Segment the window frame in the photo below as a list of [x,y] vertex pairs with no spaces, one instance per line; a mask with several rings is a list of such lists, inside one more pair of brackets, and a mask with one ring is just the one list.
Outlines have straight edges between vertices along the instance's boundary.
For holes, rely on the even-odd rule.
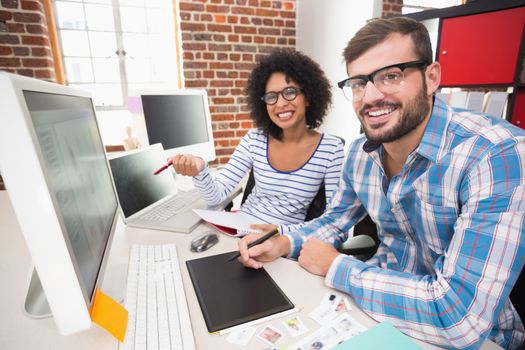
[[[114,104],[95,104],[96,109],[101,111],[124,110],[128,109],[128,99],[130,96],[130,85],[135,84],[128,81],[129,76],[125,57],[126,53],[124,45],[124,35],[128,33],[122,31],[122,21],[120,13],[120,5],[118,0],[111,0],[115,28],[113,33],[116,35],[116,49],[115,53],[118,59],[120,81],[115,83],[120,85],[122,100],[122,104],[118,105]],[[52,53],[55,64],[56,80],[59,84],[70,85],[81,88],[81,84],[73,83],[69,83],[66,78],[66,74],[65,57],[63,53],[62,42],[59,31],[58,24],[56,20],[56,1],[65,2],[69,2],[66,0],[44,0],[45,11],[49,27],[48,29],[50,38]],[[175,60],[175,74],[176,82],[173,86],[176,88],[181,89],[183,85],[181,37],[179,10],[177,0],[171,0],[171,4],[173,12],[174,29],[171,34],[174,38]],[[96,85],[101,83],[95,80],[92,82],[87,82],[84,84]],[[170,81],[167,81],[160,84],[164,90]],[[84,5],[86,0],[70,1]],[[156,83],[151,79],[144,84],[152,85]],[[90,29],[86,28],[83,31],[89,36]],[[87,57],[92,61],[94,57],[91,53]],[[145,34],[149,35],[153,32],[146,31]]]

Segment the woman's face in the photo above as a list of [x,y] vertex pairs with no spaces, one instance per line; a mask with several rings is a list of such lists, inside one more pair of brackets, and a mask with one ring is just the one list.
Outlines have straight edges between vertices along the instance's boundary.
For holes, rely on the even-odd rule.
[[299,91],[295,98],[289,101],[283,97],[283,93],[290,100],[290,90],[288,90],[286,94],[283,90],[290,87],[300,89],[300,86],[295,82],[290,79],[283,73],[276,72],[270,76],[266,83],[265,93],[267,94],[271,92],[277,93],[277,102],[274,104],[266,104],[267,111],[270,118],[277,126],[284,130],[296,128],[306,128],[305,110],[308,103],[303,93]]

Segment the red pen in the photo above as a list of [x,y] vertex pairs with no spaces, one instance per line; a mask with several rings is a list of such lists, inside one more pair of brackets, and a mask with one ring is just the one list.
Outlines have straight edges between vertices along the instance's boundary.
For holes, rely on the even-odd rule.
[[172,163],[170,160],[168,163],[160,168],[154,172],[154,175],[157,175],[168,168],[168,167],[173,164]]

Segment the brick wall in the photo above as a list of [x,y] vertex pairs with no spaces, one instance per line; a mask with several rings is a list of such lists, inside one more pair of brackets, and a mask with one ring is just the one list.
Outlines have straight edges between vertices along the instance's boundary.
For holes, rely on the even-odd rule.
[[382,17],[386,17],[398,15],[402,13],[403,0],[383,0],[383,4]]
[[[179,0],[183,54],[183,68],[186,87],[205,88],[209,96],[217,155],[217,163],[226,163],[240,139],[252,125],[245,101],[244,89],[252,67],[260,56],[265,54],[274,47],[295,47],[296,4],[295,0]],[[20,74],[47,80],[56,79],[42,0],[38,1],[22,0],[0,0],[0,69]],[[383,9],[383,16],[401,13],[402,0],[384,0]]]
[[8,71],[14,73],[46,80],[55,81],[55,77],[54,64],[51,51],[50,41],[48,35],[46,18],[42,1],[16,0],[0,0],[0,70]]
[[273,1],[257,0],[180,0],[181,31],[183,51],[183,66],[186,88],[205,88],[209,96],[217,157],[216,163],[226,163],[241,138],[252,125],[245,101],[246,99],[244,91],[250,72],[259,57],[275,47],[295,47],[295,5],[295,0]]

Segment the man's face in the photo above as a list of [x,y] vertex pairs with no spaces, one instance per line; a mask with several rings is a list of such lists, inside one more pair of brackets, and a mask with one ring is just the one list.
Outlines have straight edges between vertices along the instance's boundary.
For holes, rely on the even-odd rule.
[[[409,67],[403,71],[404,78],[398,92],[392,93],[383,93],[372,82],[368,82],[361,100],[353,102],[353,106],[362,126],[364,133],[369,140],[381,143],[387,143],[395,141],[410,133],[428,117],[430,109],[430,101],[424,76],[424,68]],[[419,60],[413,49],[411,37],[395,34],[368,50],[356,60],[347,65],[348,76],[368,75],[377,70],[390,65]]]

